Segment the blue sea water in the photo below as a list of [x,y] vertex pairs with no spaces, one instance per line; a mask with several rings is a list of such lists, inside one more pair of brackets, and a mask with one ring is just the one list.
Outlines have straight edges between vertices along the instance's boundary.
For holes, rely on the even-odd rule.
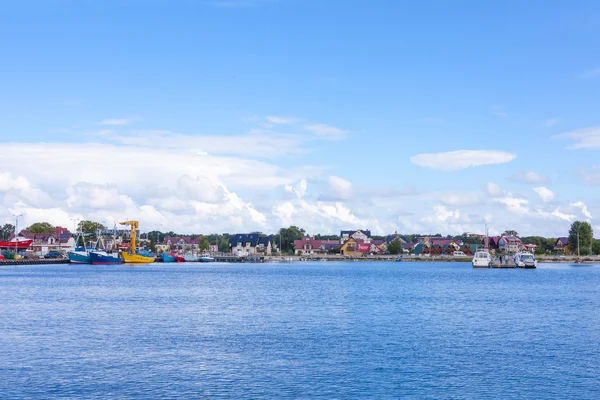
[[385,398],[444,399],[600,399],[600,267],[578,268],[567,265],[541,264],[537,270],[476,270],[466,263],[312,263],[288,264],[158,264],[136,267],[68,265],[0,267],[0,398],[113,398],[344,399]]

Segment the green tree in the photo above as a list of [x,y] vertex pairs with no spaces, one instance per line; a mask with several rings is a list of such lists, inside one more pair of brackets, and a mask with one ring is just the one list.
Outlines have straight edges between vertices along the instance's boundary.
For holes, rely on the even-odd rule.
[[219,240],[219,244],[218,248],[219,252],[225,253],[229,252],[229,242],[227,238],[221,237]]
[[11,224],[8,223],[1,227],[0,228],[0,239],[4,240],[8,240],[15,232],[15,226]]
[[32,233],[37,233],[44,234],[53,233],[55,230],[54,226],[47,222],[37,222],[28,227],[27,230]]
[[403,247],[401,241],[396,238],[396,239],[393,240],[388,244],[387,249],[390,254],[395,254],[395,255],[404,253],[403,252]]
[[508,230],[504,231],[505,236],[506,235],[513,236],[518,236],[518,232],[514,230]]
[[152,252],[156,252],[156,243],[154,239],[154,238],[151,237],[147,245],[147,249],[151,251]]
[[87,233],[96,233],[97,230],[101,230],[106,229],[104,225],[100,223],[88,220],[83,220],[85,221],[80,221],[78,225],[78,229],[80,232]]
[[205,251],[209,250],[210,246],[208,238],[205,236],[203,236],[200,240],[199,247],[200,251]]
[[592,242],[593,236],[593,231],[591,226],[588,222],[577,221],[573,222],[569,231],[569,248],[572,254],[576,255],[579,247],[579,253],[582,255],[588,255],[590,252],[590,247]]
[[305,230],[297,227],[298,226],[291,226],[288,228],[282,228],[279,235],[274,235],[272,242],[279,248],[279,240],[281,235],[281,251],[287,253],[293,253],[294,249],[294,240],[298,240],[303,238],[306,234]]
[[592,249],[593,254],[598,255],[600,255],[600,239],[594,239]]

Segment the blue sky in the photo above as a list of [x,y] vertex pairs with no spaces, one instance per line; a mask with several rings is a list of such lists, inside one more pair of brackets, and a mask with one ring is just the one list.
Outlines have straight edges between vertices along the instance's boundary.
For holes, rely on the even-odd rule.
[[28,223],[44,217],[57,224],[74,217],[111,221],[124,217],[139,218],[143,224],[190,232],[259,230],[272,231],[293,222],[313,232],[367,227],[379,232],[439,231],[445,234],[482,230],[484,221],[494,230],[515,229],[525,234],[561,235],[573,219],[587,219],[600,231],[595,219],[600,211],[600,125],[598,118],[600,7],[596,2],[435,2],[271,0],[187,1],[57,1],[5,3],[0,18],[0,33],[3,55],[0,65],[0,140],[9,154],[0,169],[1,219],[22,211]]

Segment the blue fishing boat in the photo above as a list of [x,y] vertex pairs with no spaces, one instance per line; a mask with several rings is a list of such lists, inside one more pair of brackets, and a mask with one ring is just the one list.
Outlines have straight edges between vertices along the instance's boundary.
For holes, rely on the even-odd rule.
[[215,260],[215,258],[210,256],[210,255],[205,253],[201,255],[198,261],[201,262],[214,262]]
[[102,264],[121,264],[122,260],[118,252],[110,253],[105,252],[107,251],[92,251],[88,254],[90,255],[91,264],[97,265]]
[[91,264],[91,259],[89,250],[84,247],[77,247],[72,251],[68,252],[68,256],[70,263],[77,264]]
[[174,255],[170,255],[165,253],[161,256],[163,257],[163,262],[165,263],[169,263],[176,262],[176,256]]

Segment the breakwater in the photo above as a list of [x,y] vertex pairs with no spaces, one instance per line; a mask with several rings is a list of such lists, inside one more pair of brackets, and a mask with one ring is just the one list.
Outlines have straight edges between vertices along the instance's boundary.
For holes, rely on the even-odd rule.
[[15,260],[11,259],[7,259],[3,260],[0,260],[0,266],[21,265],[29,265],[50,264],[68,264],[70,260],[66,259],[19,259]]

